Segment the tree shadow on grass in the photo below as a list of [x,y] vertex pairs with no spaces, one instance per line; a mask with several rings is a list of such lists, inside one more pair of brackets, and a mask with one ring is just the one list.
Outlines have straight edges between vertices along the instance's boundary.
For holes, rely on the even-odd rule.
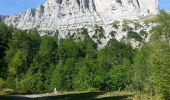
[[96,100],[132,100],[132,95],[126,95],[122,96],[115,96],[105,97],[97,99],[93,99]]
[[87,93],[82,93],[68,94],[63,95],[53,96],[41,97],[34,99],[37,100],[93,100],[96,96],[104,94],[104,92],[85,92]]
[[25,97],[14,95],[0,95],[0,100],[32,100],[32,99]]
[[105,97],[101,98],[96,98],[96,97],[105,93],[106,92],[86,92],[88,93],[83,93],[67,94],[63,95],[49,96],[41,97],[33,98],[29,98],[21,96],[17,96],[13,95],[15,96],[6,95],[0,96],[0,100],[131,100],[133,99],[128,99],[130,96],[131,95],[121,96]]
[[170,96],[165,96],[164,99],[166,100],[170,100]]

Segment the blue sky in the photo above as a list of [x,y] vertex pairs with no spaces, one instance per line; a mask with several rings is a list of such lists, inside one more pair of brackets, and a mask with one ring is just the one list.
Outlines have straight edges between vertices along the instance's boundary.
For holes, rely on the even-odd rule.
[[34,8],[39,5],[43,3],[45,0],[0,0],[0,15],[10,15],[14,13],[19,13],[26,10],[26,9],[30,8]]
[[159,5],[161,9],[167,10],[170,11],[170,0],[157,0],[159,1]]
[[[26,9],[30,8],[34,8],[44,2],[46,0],[0,0],[0,15],[10,15],[14,13],[19,13],[26,10]],[[170,12],[170,0],[159,0],[159,4],[161,9],[169,10]]]

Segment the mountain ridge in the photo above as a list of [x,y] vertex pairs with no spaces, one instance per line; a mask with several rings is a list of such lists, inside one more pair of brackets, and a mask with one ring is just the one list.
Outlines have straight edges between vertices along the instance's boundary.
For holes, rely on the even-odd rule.
[[[157,14],[158,12],[158,1],[156,0],[152,0],[148,1],[144,0],[123,0],[125,1],[119,0],[106,0],[108,1],[102,0],[46,0],[45,2],[36,8],[32,9],[28,9],[28,10],[17,15],[15,14],[11,16],[7,17],[6,17],[4,21],[9,25],[11,24],[17,27],[18,28],[25,29],[29,29],[35,27],[39,29],[49,28],[51,29],[62,28],[59,26],[68,26],[70,29],[69,25],[75,25],[75,27],[82,25],[85,26],[89,24],[108,24],[114,20],[135,19],[136,19],[142,16],[153,15]],[[149,4],[150,6],[147,5]]]

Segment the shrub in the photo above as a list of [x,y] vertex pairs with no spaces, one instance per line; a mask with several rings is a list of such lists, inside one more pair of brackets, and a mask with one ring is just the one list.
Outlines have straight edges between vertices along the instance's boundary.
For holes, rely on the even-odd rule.
[[129,31],[127,35],[127,38],[130,39],[136,39],[134,40],[138,41],[142,42],[143,38],[136,32],[132,31]]
[[139,22],[134,22],[134,24],[135,30],[136,30],[143,27]]
[[4,88],[5,82],[4,80],[0,78],[0,90],[2,90]]
[[95,25],[94,28],[95,34],[91,37],[93,38],[97,38],[97,39],[101,38],[105,38],[104,33],[104,28],[103,30],[102,26]]
[[126,23],[123,23],[122,26],[122,31],[125,31],[123,32],[128,31],[132,31],[134,29]]
[[41,81],[40,74],[30,75],[32,74],[27,74],[26,76],[21,79],[22,80],[17,81],[16,86],[16,88],[22,92],[23,93],[39,93],[43,92],[43,86]]
[[120,22],[116,20],[117,21],[115,21],[111,24],[113,28],[114,27],[116,29],[118,29],[120,25],[119,26]]
[[115,36],[117,32],[115,31],[111,31],[109,34],[113,37],[115,37]]
[[145,38],[147,38],[148,34],[145,30],[141,30],[139,34]]

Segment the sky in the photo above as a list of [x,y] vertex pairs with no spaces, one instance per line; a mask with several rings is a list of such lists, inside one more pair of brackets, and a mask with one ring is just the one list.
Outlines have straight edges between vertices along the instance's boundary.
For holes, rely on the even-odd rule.
[[[14,13],[18,13],[17,14],[24,11],[29,8],[34,8],[43,3],[45,0],[0,0],[0,15],[10,15]],[[159,5],[161,9],[167,10],[170,11],[170,0],[157,0],[159,1]]]

